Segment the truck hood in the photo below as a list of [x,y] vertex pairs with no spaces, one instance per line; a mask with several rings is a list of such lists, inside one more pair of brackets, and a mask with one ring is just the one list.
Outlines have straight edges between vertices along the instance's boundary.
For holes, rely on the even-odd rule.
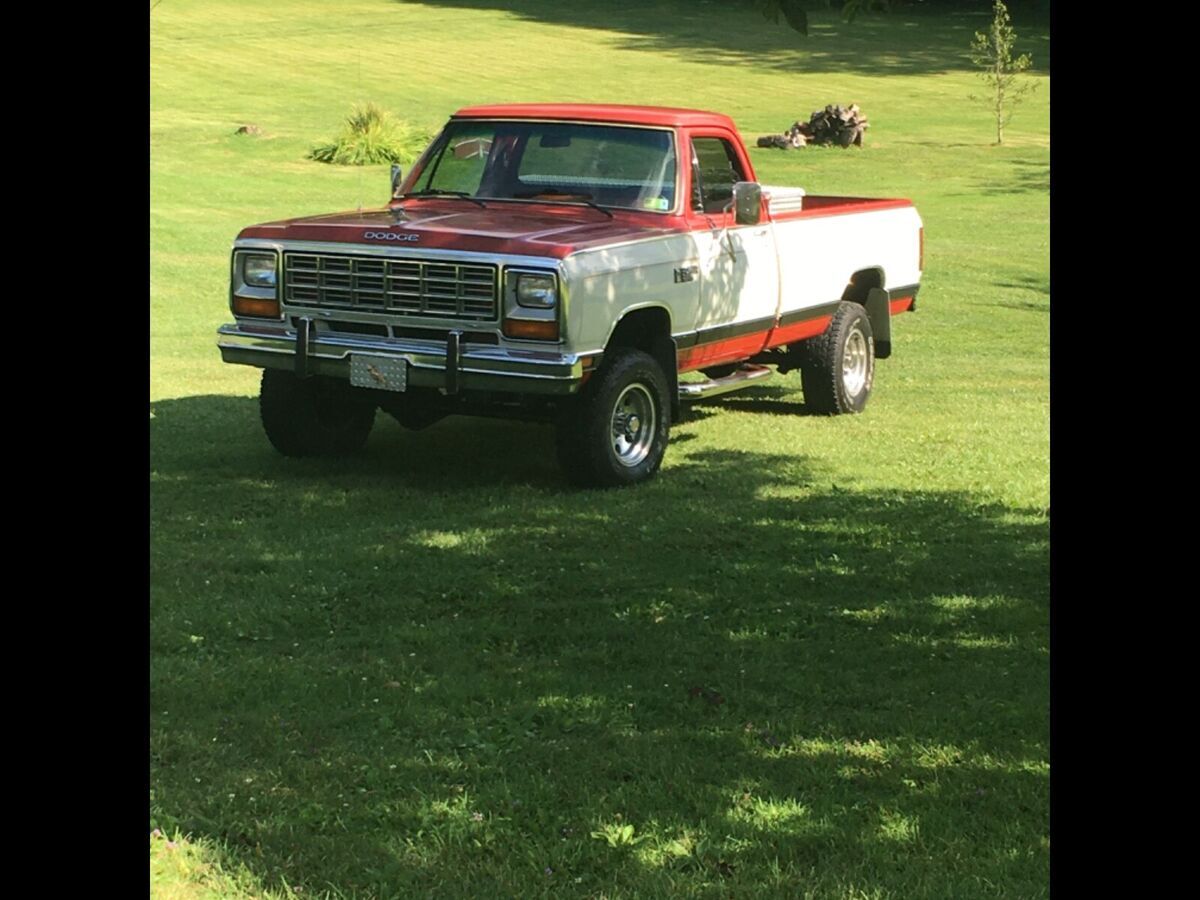
[[353,211],[279,221],[253,226],[242,231],[238,238],[256,238],[277,241],[314,241],[376,246],[401,247],[412,250],[424,248],[562,258],[579,251],[677,232],[663,215],[615,210],[612,220],[594,208],[558,207],[492,201],[486,209],[460,201],[408,202],[404,207],[406,218],[399,222],[390,208]]

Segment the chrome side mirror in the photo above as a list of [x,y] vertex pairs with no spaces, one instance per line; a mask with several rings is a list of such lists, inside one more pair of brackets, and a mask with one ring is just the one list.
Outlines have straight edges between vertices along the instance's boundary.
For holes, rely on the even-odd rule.
[[735,214],[735,224],[740,225],[756,225],[760,223],[762,195],[761,185],[755,182],[738,182],[733,185],[733,203]]
[[391,179],[392,197],[395,197],[403,180],[402,167],[394,162],[391,166]]

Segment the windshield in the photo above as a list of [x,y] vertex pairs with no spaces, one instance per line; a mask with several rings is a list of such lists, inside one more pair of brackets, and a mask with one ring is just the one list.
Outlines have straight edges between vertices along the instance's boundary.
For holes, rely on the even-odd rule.
[[498,122],[463,120],[450,122],[429,152],[428,161],[408,194],[452,192],[483,199],[592,203],[600,206],[669,212],[675,205],[676,158],[672,132],[652,129],[569,123]]

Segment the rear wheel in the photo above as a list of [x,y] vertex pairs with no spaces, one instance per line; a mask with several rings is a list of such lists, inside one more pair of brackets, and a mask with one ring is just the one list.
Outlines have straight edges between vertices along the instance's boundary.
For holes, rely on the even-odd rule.
[[565,411],[558,424],[557,445],[560,464],[569,480],[578,485],[608,487],[637,483],[652,478],[661,465],[669,436],[670,407],[666,377],[658,363],[647,353],[631,348],[618,348],[607,353],[604,365]]
[[278,451],[287,456],[336,456],[351,453],[362,448],[372,428],[375,415],[375,403],[350,387],[347,382],[320,376],[301,378],[286,370],[264,369],[260,395],[260,412],[264,429],[270,442]]
[[823,334],[805,342],[801,375],[806,405],[815,412],[829,415],[859,413],[865,407],[873,385],[874,367],[874,343],[869,319],[864,308],[856,303],[841,302],[830,325]]

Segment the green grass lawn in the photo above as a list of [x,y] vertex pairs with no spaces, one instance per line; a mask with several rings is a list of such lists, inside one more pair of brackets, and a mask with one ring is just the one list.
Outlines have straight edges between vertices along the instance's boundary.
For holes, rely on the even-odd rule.
[[[1022,48],[1034,53],[1039,88],[1018,111],[998,149],[966,53],[988,12],[863,15],[853,26],[817,12],[809,39],[713,2],[524,3],[277,0],[261,4],[172,0],[151,10],[151,824],[151,884],[154,897],[711,897],[942,898],[1046,896],[1049,870],[1048,567],[1049,501],[1049,42],[1045,29],[1016,17]],[[383,203],[387,168],[340,169],[304,159],[310,147],[333,137],[354,102],[375,101],[416,128],[434,131],[455,108],[480,102],[631,101],[728,112],[750,142],[830,103],[858,102],[872,122],[864,149],[752,150],[760,180],[820,193],[912,197],[925,221],[926,265],[918,312],[895,320],[893,358],[878,363],[874,396],[861,417],[806,416],[797,372],[696,408],[675,427],[660,478],[635,490],[570,491],[555,464],[549,427],[456,418],[412,434],[381,415],[363,456],[340,462],[283,459],[270,448],[257,420],[257,370],[221,364],[214,331],[227,317],[228,249],[239,228],[258,221]],[[265,129],[262,138],[233,135],[248,122]]]

